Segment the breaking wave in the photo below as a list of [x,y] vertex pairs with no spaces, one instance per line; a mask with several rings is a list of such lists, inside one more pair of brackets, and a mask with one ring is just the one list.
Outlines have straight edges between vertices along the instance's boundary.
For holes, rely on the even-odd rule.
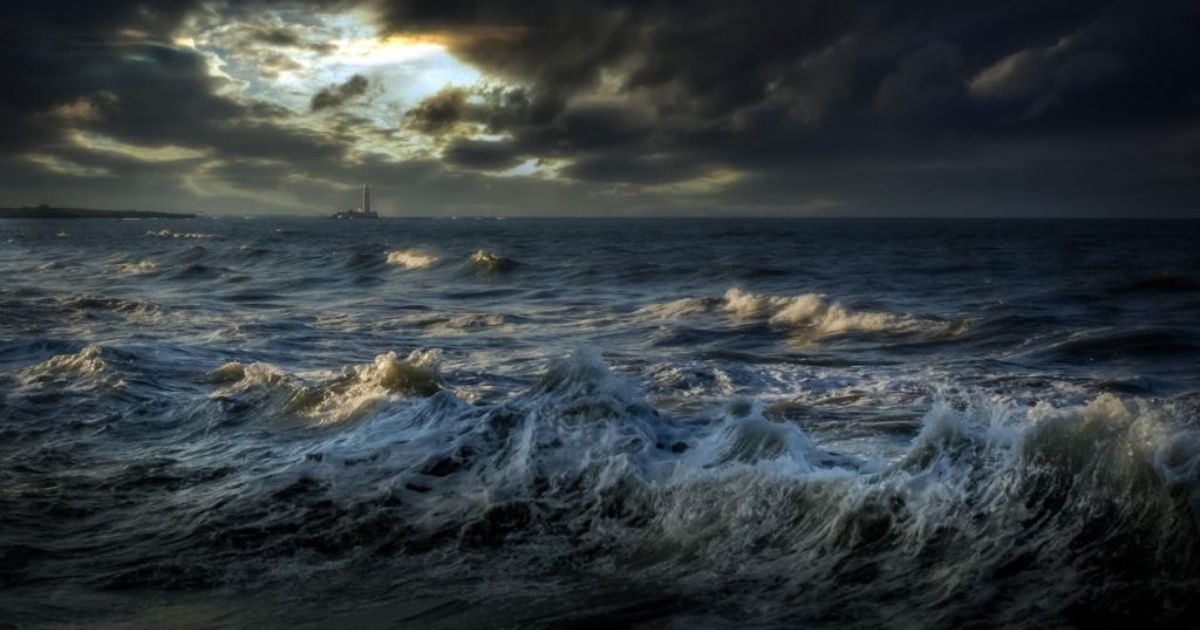
[[[170,565],[183,584],[215,580],[213,554],[231,564],[322,557],[378,562],[445,550],[438,575],[478,575],[483,567],[518,584],[569,564],[601,577],[656,585],[707,611],[777,623],[823,617],[854,603],[854,618],[865,622],[948,627],[999,600],[1010,603],[993,622],[1019,626],[1051,616],[1077,623],[1097,622],[1111,615],[1152,620],[1176,613],[1156,606],[1189,593],[1198,563],[1196,514],[1200,513],[1200,432],[1182,427],[1167,406],[1103,395],[1082,406],[1025,408],[976,402],[934,405],[905,455],[893,461],[865,460],[824,450],[796,425],[767,419],[756,402],[738,400],[694,417],[674,418],[652,407],[634,384],[609,372],[597,353],[584,351],[554,363],[527,391],[492,405],[472,405],[450,393],[419,352],[402,361],[390,353],[331,378],[304,380],[265,364],[228,364],[213,372],[217,400],[239,400],[262,412],[312,416],[324,424],[358,419],[319,440],[300,457],[212,507],[196,533],[196,565]],[[162,579],[163,572],[148,569],[111,578],[124,586]],[[729,590],[730,578],[745,588]]]
[[103,357],[101,347],[90,343],[77,353],[56,355],[40,363],[24,368],[17,373],[18,380],[24,388],[33,389],[46,388],[67,391],[89,391],[100,389],[121,387],[125,384],[118,376],[114,374]]
[[[360,489],[390,487],[401,496],[424,495],[419,512],[401,511],[413,546],[450,528],[458,533],[446,542],[469,545],[554,531],[627,536],[626,545],[655,541],[663,562],[692,562],[698,553],[714,564],[737,563],[762,546],[817,561],[836,550],[863,552],[878,571],[908,571],[921,554],[933,554],[944,569],[926,579],[961,588],[1027,553],[1040,554],[1024,562],[1048,568],[1086,568],[1112,560],[1088,549],[1149,553],[1163,568],[1194,565],[1195,515],[1200,513],[1200,432],[1180,429],[1165,408],[1105,394],[1080,407],[1024,409],[978,403],[933,406],[906,456],[887,464],[822,451],[797,425],[765,419],[759,404],[742,400],[695,418],[672,418],[653,408],[634,384],[610,373],[595,352],[581,352],[552,365],[528,391],[491,408],[473,407],[444,393],[403,411],[391,410],[325,446],[315,465],[310,458],[295,473],[327,480],[349,475]],[[282,387],[290,406],[331,419],[363,417],[362,399],[392,394],[433,395],[443,388],[421,353],[400,361],[390,352],[369,365],[348,367],[340,377],[309,386],[270,366],[229,364],[214,372],[214,378],[231,383],[213,395],[226,397],[260,387]],[[1036,550],[1083,545],[1078,553],[1044,557]],[[365,457],[380,464],[345,473],[345,461]],[[483,494],[465,496],[455,489],[478,488]]]
[[490,274],[503,273],[515,270],[521,264],[517,261],[498,254],[486,251],[481,249],[472,254],[468,261],[469,267],[479,273]]
[[386,252],[386,257],[387,263],[407,270],[420,269],[428,267],[438,262],[439,258],[438,256],[428,251],[419,249],[399,249]]
[[[394,562],[424,572],[411,558],[431,554],[440,579],[487,574],[517,585],[540,579],[541,598],[559,587],[544,578],[569,565],[597,578],[656,585],[688,604],[671,614],[751,618],[767,624],[826,617],[850,606],[861,623],[950,627],[981,614],[994,623],[1034,627],[1048,615],[1083,625],[1108,618],[1166,620],[1179,612],[1160,607],[1194,593],[1200,508],[1200,432],[1184,424],[1172,404],[1102,395],[1081,406],[1015,406],[968,398],[933,404],[906,452],[894,459],[862,458],[828,450],[794,423],[774,420],[753,400],[735,399],[698,413],[676,416],[654,407],[634,382],[610,372],[597,351],[584,350],[552,363],[526,390],[485,404],[458,397],[437,370],[438,352],[416,351],[402,359],[393,351],[334,373],[290,373],[266,363],[226,363],[209,374],[212,402],[227,416],[309,419],[315,433],[300,446],[244,462],[238,485],[188,493],[166,507],[191,517],[151,521],[180,529],[153,533],[186,543],[167,561],[156,551],[99,576],[106,588],[211,586],[257,574],[261,580],[293,580],[318,557],[346,566]],[[99,348],[93,346],[24,369],[19,377],[28,384],[96,379],[110,371]],[[1007,603],[994,618],[986,612],[996,601]]]
[[[10,280],[0,293],[0,533],[0,618],[18,625],[408,625],[426,627],[1020,627],[1185,626],[1200,613],[1200,405],[1194,262],[1183,223],[1137,237],[1149,224],[1005,224],[1001,236],[990,223],[735,222],[741,236],[707,238],[720,225],[692,222],[404,220],[374,224],[264,218],[158,224],[178,231],[146,235],[146,223],[98,222],[66,239],[54,237],[61,226],[12,222],[1,260]],[[215,232],[219,239],[189,239],[184,228]]]
[[400,359],[394,351],[376,356],[372,363],[345,367],[338,375],[320,374],[313,383],[266,363],[243,364],[235,362],[225,364],[210,373],[210,381],[223,385],[212,397],[233,399],[248,397],[256,405],[267,405],[279,414],[312,418],[320,424],[336,423],[359,418],[390,397],[407,395],[430,396],[441,389],[441,379],[436,369],[438,353],[434,351],[414,351],[406,359]]
[[727,290],[721,298],[684,298],[664,303],[648,305],[637,310],[635,316],[648,319],[665,319],[684,318],[721,311],[736,321],[764,321],[773,326],[819,338],[851,333],[903,333],[936,330],[947,325],[910,316],[879,311],[854,310],[814,292],[792,296],[780,296],[748,292],[734,286]]

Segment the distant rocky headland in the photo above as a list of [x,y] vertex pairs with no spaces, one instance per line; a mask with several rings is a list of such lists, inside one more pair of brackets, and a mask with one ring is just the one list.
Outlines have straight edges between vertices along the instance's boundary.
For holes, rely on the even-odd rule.
[[182,219],[193,218],[197,215],[190,213],[177,213],[131,210],[107,210],[80,208],[69,208],[53,207],[43,204],[38,206],[11,208],[0,208],[0,218],[66,219],[90,219],[167,218],[177,218]]

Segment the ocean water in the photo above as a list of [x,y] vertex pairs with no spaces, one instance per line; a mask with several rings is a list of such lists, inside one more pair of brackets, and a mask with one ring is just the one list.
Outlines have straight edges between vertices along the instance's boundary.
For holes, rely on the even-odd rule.
[[350,222],[263,218],[130,221],[2,221],[0,229],[0,627],[792,627],[848,628],[1069,627],[1121,622],[1188,628],[1200,612],[1200,246],[1200,222],[1077,221],[398,219]]

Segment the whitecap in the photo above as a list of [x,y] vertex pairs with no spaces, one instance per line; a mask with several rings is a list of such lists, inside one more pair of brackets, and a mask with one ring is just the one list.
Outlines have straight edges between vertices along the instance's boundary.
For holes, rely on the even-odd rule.
[[96,389],[121,387],[125,384],[119,377],[112,373],[102,355],[101,346],[89,344],[76,353],[56,355],[40,363],[21,369],[17,375],[22,385],[27,388],[55,387],[61,389],[87,391]]
[[772,326],[800,335],[819,338],[852,333],[910,332],[946,328],[930,320],[925,320],[908,315],[878,311],[850,309],[841,303],[816,293],[807,293],[790,296],[782,296],[750,292],[734,287],[727,290],[720,299],[687,297],[667,302],[647,305],[635,311],[634,316],[641,319],[672,319],[692,317],[717,312],[730,316],[735,322],[764,320]]
[[119,262],[113,265],[114,270],[121,274],[136,275],[151,273],[155,272],[158,268],[156,263],[152,260],[146,259],[147,260]]
[[432,395],[442,388],[441,378],[436,367],[441,353],[435,350],[415,350],[402,360],[395,352],[380,354],[370,364],[345,366],[339,374],[319,373],[310,378],[288,373],[277,367],[266,363],[253,363],[246,365],[236,362],[226,363],[209,373],[209,381],[222,386],[211,394],[215,398],[251,397],[258,405],[271,409],[277,414],[310,418],[320,424],[332,424],[360,418],[380,403],[395,397]]
[[167,239],[187,239],[196,240],[215,239],[219,238],[217,235],[205,233],[191,232],[174,232],[166,228],[156,231],[152,230],[146,232],[146,236]]
[[396,266],[406,270],[420,269],[428,267],[438,262],[439,257],[435,254],[426,250],[411,248],[413,249],[397,249],[386,252],[386,259],[388,264]]
[[493,273],[498,273],[510,271],[520,265],[517,261],[498,254],[480,249],[475,252],[469,259],[469,264],[480,272]]

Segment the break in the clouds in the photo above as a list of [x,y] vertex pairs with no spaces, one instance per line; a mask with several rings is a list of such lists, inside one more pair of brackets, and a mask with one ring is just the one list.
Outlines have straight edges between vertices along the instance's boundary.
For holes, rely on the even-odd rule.
[[1200,215],[1200,4],[1181,0],[1149,3],[1038,1],[955,3],[924,1],[678,1],[489,2],[414,0],[314,2],[39,2],[8,6],[0,46],[6,79],[0,94],[1,206],[36,202],[232,213],[279,212],[318,214],[347,205],[358,182],[371,180],[381,209],[389,214],[1082,215]]

